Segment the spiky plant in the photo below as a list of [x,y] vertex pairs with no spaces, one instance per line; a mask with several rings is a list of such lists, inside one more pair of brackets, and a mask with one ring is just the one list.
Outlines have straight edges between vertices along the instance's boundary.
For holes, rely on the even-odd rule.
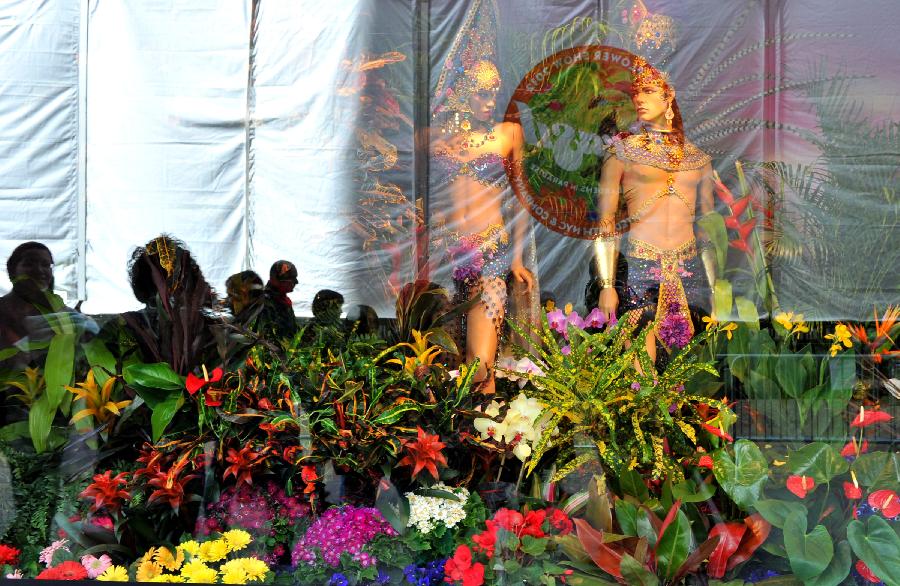
[[[555,479],[563,478],[598,455],[612,470],[633,469],[650,473],[654,478],[682,476],[680,461],[694,455],[704,429],[719,434],[734,421],[734,416],[723,401],[685,394],[684,383],[700,372],[716,373],[712,364],[698,361],[695,350],[710,334],[699,334],[672,358],[664,372],[658,374],[642,342],[648,330],[635,334],[635,326],[621,321],[618,326],[592,334],[570,324],[567,343],[561,346],[545,317],[542,326],[510,324],[525,339],[540,340],[528,354],[543,373],[527,375],[535,389],[532,395],[544,405],[543,417],[548,418],[543,432],[535,444],[526,470],[531,473],[549,450],[558,449],[560,453]],[[596,448],[583,451],[584,444]]]

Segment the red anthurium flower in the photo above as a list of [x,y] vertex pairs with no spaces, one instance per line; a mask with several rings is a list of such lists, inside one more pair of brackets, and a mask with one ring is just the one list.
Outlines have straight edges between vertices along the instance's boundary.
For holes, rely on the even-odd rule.
[[860,446],[859,450],[859,454],[867,453],[868,449],[868,440],[863,440],[862,444],[857,444],[855,440],[849,442],[842,448],[841,452],[841,456],[846,458],[849,457],[853,457],[857,456],[857,446]]
[[399,466],[409,465],[413,467],[412,477],[415,478],[423,469],[428,470],[435,479],[439,478],[438,466],[447,466],[446,457],[440,452],[446,445],[439,441],[439,436],[427,434],[422,428],[418,427],[416,440],[406,440],[404,444],[408,454],[398,462]]
[[815,486],[815,482],[812,477],[806,476],[791,475],[787,480],[786,485],[788,490],[800,498],[805,498],[809,491],[813,490]]
[[851,482],[844,482],[843,485],[844,491],[846,498],[851,499],[858,499],[862,498],[862,489],[857,485]]
[[858,560],[855,566],[857,571],[866,581],[876,584],[882,581],[878,578],[862,560]]
[[186,388],[191,397],[201,389],[209,384],[217,382],[221,380],[224,374],[223,368],[219,367],[215,368],[211,373],[207,373],[204,365],[203,369],[204,373],[204,377],[199,377],[191,373],[188,374],[186,382]]
[[723,430],[716,426],[713,426],[705,423],[701,425],[703,429],[715,436],[733,443],[733,437]]
[[867,500],[869,505],[874,509],[879,510],[885,517],[890,518],[897,517],[900,513],[900,498],[897,493],[891,490],[884,489],[870,493]]
[[119,510],[126,500],[131,498],[130,493],[119,487],[127,484],[127,473],[124,472],[112,477],[112,471],[108,470],[104,473],[95,475],[92,482],[79,496],[85,499],[94,499],[90,510],[95,512],[105,507],[111,511]]
[[867,409],[862,405],[858,414],[854,420],[850,424],[851,427],[866,427],[878,423],[888,421],[892,419],[891,415],[876,408]]

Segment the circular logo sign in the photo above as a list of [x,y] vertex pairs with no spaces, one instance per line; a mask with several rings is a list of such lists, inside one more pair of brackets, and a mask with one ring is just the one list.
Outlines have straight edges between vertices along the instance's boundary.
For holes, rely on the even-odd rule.
[[552,231],[571,237],[593,240],[599,233],[598,194],[600,172],[607,139],[635,121],[630,92],[631,70],[636,56],[619,48],[590,44],[561,51],[543,60],[526,75],[512,95],[504,120],[521,124],[525,140],[523,164],[511,170],[510,180],[516,195],[532,216]]

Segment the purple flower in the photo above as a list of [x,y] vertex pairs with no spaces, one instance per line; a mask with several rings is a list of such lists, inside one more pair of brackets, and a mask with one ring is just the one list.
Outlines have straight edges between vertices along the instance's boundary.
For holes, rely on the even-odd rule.
[[571,349],[570,345],[565,345],[559,350],[562,354],[567,356],[571,354]]
[[576,311],[572,311],[566,318],[567,324],[572,325],[582,330],[584,326],[584,322]]
[[637,391],[639,391],[641,387],[640,383],[638,382],[633,382],[630,386],[632,390]]
[[550,329],[562,334],[566,333],[566,325],[567,319],[562,309],[557,308],[557,309],[547,313],[547,317]]
[[478,244],[466,238],[461,238],[456,245],[449,248],[448,250],[453,268],[452,279],[459,281],[464,281],[479,277],[484,265],[484,256]]
[[678,313],[670,312],[665,317],[659,327],[659,334],[661,339],[667,346],[677,348],[682,348],[689,343],[691,336],[690,325],[688,321],[682,314]]
[[340,563],[341,554],[347,553],[364,567],[369,567],[377,564],[377,559],[363,548],[378,535],[382,534],[393,536],[398,535],[375,508],[344,507],[328,509],[320,518],[311,525],[304,536],[296,545],[292,553],[292,561],[294,566],[304,563],[311,565],[323,564],[336,568]]
[[599,328],[603,326],[607,321],[607,319],[604,313],[600,311],[598,307],[595,307],[584,319],[584,327]]

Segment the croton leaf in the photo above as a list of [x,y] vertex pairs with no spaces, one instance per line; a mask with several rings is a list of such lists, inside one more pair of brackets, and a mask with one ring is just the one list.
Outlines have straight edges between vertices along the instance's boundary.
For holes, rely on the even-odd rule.
[[707,571],[710,577],[717,578],[722,578],[727,570],[728,561],[732,555],[736,552],[747,529],[745,524],[737,522],[723,522],[715,525],[709,532],[709,537],[718,537],[719,541],[717,546],[710,556]]

